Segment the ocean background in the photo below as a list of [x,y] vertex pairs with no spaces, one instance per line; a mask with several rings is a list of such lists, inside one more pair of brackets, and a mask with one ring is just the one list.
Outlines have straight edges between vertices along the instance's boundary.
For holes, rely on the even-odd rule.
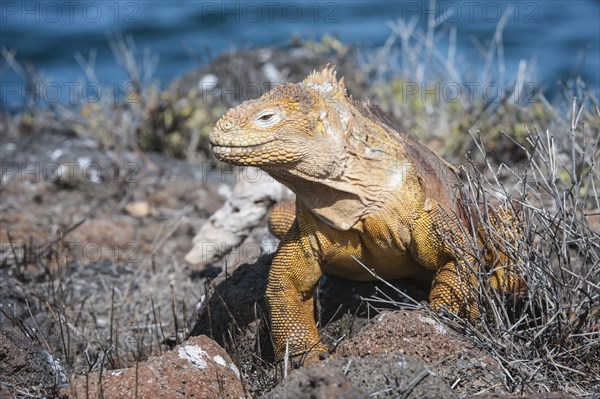
[[[506,76],[514,76],[521,60],[535,63],[538,82],[551,97],[559,92],[559,82],[580,75],[597,94],[600,86],[600,0],[546,1],[360,1],[250,1],[246,2],[218,1],[80,1],[3,1],[0,6],[0,44],[5,54],[12,49],[20,66],[31,63],[42,73],[46,81],[64,88],[85,74],[76,59],[77,53],[85,60],[95,60],[93,66],[98,82],[107,86],[127,79],[125,72],[117,63],[111,52],[108,37],[114,33],[132,36],[140,60],[152,53],[157,56],[152,78],[163,87],[184,73],[205,63],[227,50],[270,46],[285,47],[290,45],[293,37],[317,40],[324,34],[329,34],[348,44],[354,44],[364,49],[381,47],[392,32],[387,22],[399,20],[414,21],[426,28],[430,9],[438,16],[446,14],[446,19],[435,29],[443,34],[439,42],[442,49],[447,45],[449,29],[455,26],[457,54],[470,63],[483,63],[478,48],[491,41],[502,14],[513,6],[502,35]],[[24,100],[23,77],[2,59],[2,107],[16,107]],[[68,96],[62,95],[59,101],[65,101]]]

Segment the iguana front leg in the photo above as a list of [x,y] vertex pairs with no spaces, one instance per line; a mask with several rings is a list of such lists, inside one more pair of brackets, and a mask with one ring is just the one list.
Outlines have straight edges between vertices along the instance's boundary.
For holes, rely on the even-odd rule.
[[[447,243],[445,251],[453,254],[454,260],[446,263],[438,269],[433,281],[430,296],[430,302],[433,308],[438,309],[444,307],[462,317],[467,317],[472,321],[480,316],[476,299],[479,280],[480,264],[485,265],[491,287],[502,294],[521,296],[526,289],[523,279],[518,275],[519,251],[519,245],[525,243],[524,234],[518,213],[505,206],[495,207],[489,206],[486,211],[487,218],[478,223],[477,239],[469,239],[464,228],[452,219],[446,219],[444,223],[435,222],[438,235]],[[474,254],[475,248],[479,254]]]
[[479,312],[475,295],[478,284],[477,274],[466,266],[462,260],[458,260],[449,262],[442,266],[435,275],[430,294],[430,304],[433,309],[438,310],[445,308],[450,312],[473,321],[479,317]]
[[313,296],[317,284],[322,274],[319,264],[307,238],[302,236],[296,222],[287,233],[278,248],[270,270],[266,294],[268,304],[270,309],[272,330],[276,357],[280,359],[285,356],[287,345],[289,355],[294,356],[308,353],[307,360],[312,361],[317,360],[320,354],[328,352],[320,339],[314,318]]
[[421,210],[417,213],[412,226],[412,252],[414,257],[428,269],[436,271],[430,293],[430,305],[437,310],[444,308],[460,316],[475,320],[479,315],[476,299],[476,295],[479,281],[477,276],[479,264],[471,251],[478,245],[469,241],[466,230],[456,215],[443,209],[435,201],[427,200]]

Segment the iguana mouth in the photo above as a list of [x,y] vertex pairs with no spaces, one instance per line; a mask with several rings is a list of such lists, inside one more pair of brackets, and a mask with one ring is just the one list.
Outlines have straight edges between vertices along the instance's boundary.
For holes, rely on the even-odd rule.
[[213,153],[225,155],[230,154],[248,153],[265,147],[277,140],[273,139],[262,143],[252,144],[238,144],[228,145],[216,144],[212,144],[212,149]]
[[272,142],[277,141],[274,139],[272,139],[267,141],[259,143],[253,144],[235,144],[237,143],[224,145],[225,144],[212,144],[213,151],[215,149],[237,148],[247,148],[249,149],[254,148],[258,148]]
[[277,138],[272,135],[255,135],[233,134],[224,134],[217,130],[213,130],[209,135],[209,141],[213,149],[226,148],[257,148],[276,140]]
[[215,156],[219,159],[226,159],[237,158],[241,156],[248,156],[256,153],[260,153],[268,151],[273,147],[272,143],[276,141],[276,139],[272,139],[261,143],[244,145],[237,144],[231,145],[226,145],[212,144],[212,151]]

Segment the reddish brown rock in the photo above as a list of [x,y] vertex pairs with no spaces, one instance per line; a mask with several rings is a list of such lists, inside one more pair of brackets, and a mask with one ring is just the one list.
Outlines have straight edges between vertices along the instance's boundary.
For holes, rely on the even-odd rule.
[[504,393],[504,376],[498,363],[487,353],[477,348],[474,344],[446,326],[434,319],[425,311],[411,311],[402,310],[391,312],[384,312],[377,316],[355,336],[342,342],[337,349],[336,356],[350,357],[355,356],[363,357],[373,355],[396,353],[413,357],[431,365],[432,369],[446,380],[457,392],[474,394],[495,385],[495,393]]
[[396,354],[363,357],[351,357],[339,359],[327,359],[308,368],[303,368],[295,370],[274,389],[261,398],[266,399],[284,399],[293,398],[302,399],[325,398],[337,399],[354,398],[406,398],[449,399],[458,397],[447,382],[433,371],[431,367],[412,357]]
[[355,387],[344,372],[343,367],[332,367],[332,360],[329,360],[325,363],[320,363],[308,369],[304,368],[293,371],[287,378],[283,380],[271,391],[261,397],[261,399],[282,399],[291,398],[300,399],[323,398],[345,398],[364,399],[369,398],[362,389]]
[[173,350],[165,353],[159,357],[153,357],[137,366],[122,370],[104,371],[99,385],[100,373],[88,374],[86,386],[86,376],[76,378],[69,387],[62,391],[72,398],[103,397],[106,399],[115,398],[242,398],[246,396],[238,369],[224,350],[205,335],[191,338]]

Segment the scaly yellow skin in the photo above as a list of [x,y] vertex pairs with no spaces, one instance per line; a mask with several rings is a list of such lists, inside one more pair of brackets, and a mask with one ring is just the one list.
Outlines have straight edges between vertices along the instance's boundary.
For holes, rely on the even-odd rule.
[[[320,339],[314,319],[313,299],[315,287],[324,272],[352,280],[373,280],[372,276],[357,260],[385,279],[413,278],[431,281],[430,303],[435,308],[445,307],[450,311],[472,319],[479,317],[474,295],[478,283],[475,256],[458,248],[476,248],[486,237],[473,244],[469,240],[469,224],[456,200],[457,179],[452,167],[423,146],[396,130],[381,110],[346,96],[343,80],[337,81],[334,70],[326,68],[309,76],[301,83],[280,85],[257,100],[251,100],[229,111],[219,120],[210,136],[213,152],[218,159],[234,164],[260,167],[296,193],[296,205],[282,204],[271,212],[270,229],[282,237],[270,271],[266,295],[269,306],[276,354],[281,358],[286,352],[293,356],[308,353],[311,362],[327,351]],[[491,281],[495,287],[510,290],[515,285],[511,270],[503,267],[509,258],[506,253],[488,251],[488,267],[496,268]],[[512,224],[500,229],[505,239],[512,239]],[[495,221],[502,228],[505,217]]]

